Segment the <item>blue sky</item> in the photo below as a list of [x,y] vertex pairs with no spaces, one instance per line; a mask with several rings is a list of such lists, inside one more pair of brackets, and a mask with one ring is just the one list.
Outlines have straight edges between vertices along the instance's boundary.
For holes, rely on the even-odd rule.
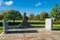
[[45,12],[50,13],[52,8],[53,8],[55,4],[58,4],[60,7],[60,0],[0,0],[0,11],[7,10],[15,9],[16,10],[20,11],[22,13],[26,12],[28,16],[30,13],[36,14],[34,15],[39,14],[42,12]]

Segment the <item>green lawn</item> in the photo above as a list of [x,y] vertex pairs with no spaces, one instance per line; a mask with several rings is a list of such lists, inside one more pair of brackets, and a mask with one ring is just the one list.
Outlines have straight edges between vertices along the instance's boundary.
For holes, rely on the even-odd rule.
[[[44,22],[44,21],[32,20],[28,20],[28,22]],[[22,22],[22,20],[15,20],[15,22]],[[9,22],[13,22],[13,20],[8,20]],[[3,20],[0,20],[1,23]]]
[[0,26],[0,33],[3,32],[3,26]]

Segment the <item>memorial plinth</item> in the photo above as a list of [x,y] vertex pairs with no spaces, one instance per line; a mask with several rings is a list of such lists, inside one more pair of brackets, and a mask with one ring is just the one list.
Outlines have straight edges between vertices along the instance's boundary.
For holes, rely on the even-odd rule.
[[46,29],[51,31],[53,26],[53,19],[51,18],[47,18],[45,23],[45,27]]

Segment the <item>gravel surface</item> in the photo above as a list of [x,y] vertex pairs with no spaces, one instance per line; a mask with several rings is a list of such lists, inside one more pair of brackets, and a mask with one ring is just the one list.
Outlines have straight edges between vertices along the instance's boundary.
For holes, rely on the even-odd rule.
[[[30,30],[36,30],[38,32],[34,33],[33,32],[29,33],[10,33],[4,34],[0,36],[0,40],[60,40],[60,32],[58,31],[49,31],[43,28],[27,28]],[[26,28],[25,30],[27,30]]]

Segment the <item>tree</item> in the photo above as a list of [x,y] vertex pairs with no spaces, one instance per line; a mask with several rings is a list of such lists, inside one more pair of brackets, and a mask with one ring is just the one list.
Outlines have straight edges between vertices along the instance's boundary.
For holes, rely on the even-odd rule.
[[3,18],[3,14],[0,14],[0,20],[4,19]]
[[59,7],[59,12],[57,13],[55,18],[56,20],[60,20],[60,9]]
[[35,18],[33,13],[30,13],[29,18],[29,20],[34,20]]
[[56,4],[52,10],[50,14],[50,17],[57,17],[60,11],[59,6],[58,8],[58,4]]
[[14,23],[16,19],[22,19],[22,16],[20,12],[16,10],[10,10],[3,13],[4,14],[4,18],[12,19]]
[[36,16],[36,20],[40,20],[40,15],[38,13]]
[[55,19],[55,21],[59,19],[60,19],[60,9],[57,3],[52,10],[50,14],[50,17],[54,17]]
[[43,11],[40,15],[40,20],[46,20],[44,19],[48,18],[48,13],[44,12]]

